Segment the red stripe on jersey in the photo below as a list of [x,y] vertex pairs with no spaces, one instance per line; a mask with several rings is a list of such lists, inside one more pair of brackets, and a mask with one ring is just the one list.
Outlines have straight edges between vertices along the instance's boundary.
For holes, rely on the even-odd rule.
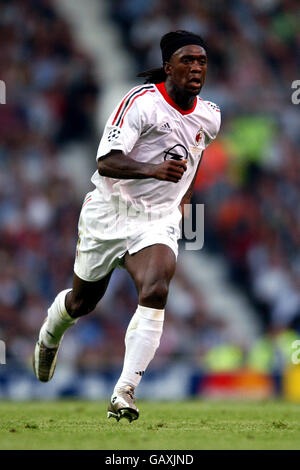
[[138,85],[137,87],[136,87],[132,90],[126,94],[119,107],[115,116],[113,120],[112,125],[114,125],[118,117],[122,107],[123,107],[124,103],[128,97],[129,97],[131,93],[135,92],[139,87]]
[[197,98],[195,98],[194,102],[193,107],[187,110],[184,110],[177,105],[168,94],[165,87],[165,82],[163,82],[155,85],[159,91],[168,103],[170,105],[178,111],[183,115],[189,114],[193,112],[195,110],[197,103]]
[[148,89],[139,94],[135,96],[132,100],[130,104],[127,108],[126,111],[125,111],[123,116],[119,127],[121,128],[124,120],[124,118],[126,114],[136,99],[141,96],[148,92],[156,93],[154,89]]
[[87,199],[84,203],[82,207],[84,207],[88,202],[92,200],[92,197],[91,197]]

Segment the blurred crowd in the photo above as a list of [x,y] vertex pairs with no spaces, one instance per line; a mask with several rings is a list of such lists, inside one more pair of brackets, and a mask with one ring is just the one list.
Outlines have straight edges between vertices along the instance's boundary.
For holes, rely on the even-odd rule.
[[0,64],[1,78],[6,84],[6,104],[0,106],[0,332],[0,338],[6,342],[8,356],[13,356],[21,362],[27,361],[32,353],[33,342],[50,301],[61,290],[70,285],[77,234],[77,222],[81,203],[76,186],[70,176],[72,172],[72,157],[68,161],[69,172],[61,160],[61,151],[69,145],[81,145],[95,139],[94,118],[95,105],[101,84],[96,82],[91,61],[72,37],[67,23],[58,15],[50,0],[1,0],[0,36],[1,40]]
[[[215,102],[221,107],[223,123],[219,138],[205,152],[196,184],[194,202],[205,203],[205,247],[224,256],[230,265],[232,278],[250,298],[268,335],[290,328],[300,333],[300,241],[300,211],[299,110],[291,101],[291,82],[296,79],[300,64],[297,2],[292,0],[240,0],[200,2],[196,0],[177,0],[138,2],[134,0],[111,0],[111,14],[123,33],[124,43],[136,59],[136,72],[160,65],[159,37],[169,30],[186,29],[202,34],[208,46],[209,72],[202,96]],[[60,155],[65,146],[94,142],[96,147],[100,132],[95,126],[95,107],[102,85],[96,79],[91,60],[79,47],[66,22],[58,15],[52,0],[0,0],[1,13],[0,24],[1,49],[0,56],[1,79],[6,82],[7,104],[0,107],[0,336],[7,344],[7,361],[29,365],[38,330],[55,295],[71,285],[81,199],[71,174],[72,161],[70,157],[70,173],[62,164]],[[123,269],[114,273],[107,293],[94,314],[82,319],[65,336],[61,355],[80,370],[119,367],[124,348],[124,334],[130,318],[136,307],[137,295],[133,284]],[[226,342],[223,323],[212,320],[204,295],[189,284],[179,266],[169,294],[167,321],[156,364],[174,358],[189,356],[197,362],[212,347]]]

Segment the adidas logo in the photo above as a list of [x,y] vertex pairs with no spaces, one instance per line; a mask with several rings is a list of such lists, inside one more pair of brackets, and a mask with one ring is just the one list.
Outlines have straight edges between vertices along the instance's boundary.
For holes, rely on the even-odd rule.
[[137,375],[143,376],[145,372],[146,371],[139,371],[135,372]]
[[169,132],[172,131],[172,130],[168,122],[166,122],[162,124],[159,129],[161,131],[165,131]]

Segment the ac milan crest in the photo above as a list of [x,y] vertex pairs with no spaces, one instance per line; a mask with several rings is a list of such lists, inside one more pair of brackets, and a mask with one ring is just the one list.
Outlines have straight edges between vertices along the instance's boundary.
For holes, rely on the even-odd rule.
[[204,137],[204,132],[202,127],[201,126],[198,132],[197,132],[195,140],[195,144],[197,147],[201,144]]

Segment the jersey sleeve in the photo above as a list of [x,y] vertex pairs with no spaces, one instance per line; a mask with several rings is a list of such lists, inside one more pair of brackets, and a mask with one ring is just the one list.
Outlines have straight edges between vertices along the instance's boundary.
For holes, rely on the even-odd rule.
[[211,113],[212,119],[210,127],[209,132],[210,133],[205,136],[205,148],[216,138],[220,129],[221,121],[221,112],[219,106],[214,103],[209,101],[205,101],[209,108]]
[[108,154],[112,150],[121,150],[126,156],[130,153],[141,134],[143,127],[142,118],[142,114],[138,106],[136,98],[133,91],[130,99],[130,93],[124,97],[112,113],[107,122],[98,148],[97,159]]

